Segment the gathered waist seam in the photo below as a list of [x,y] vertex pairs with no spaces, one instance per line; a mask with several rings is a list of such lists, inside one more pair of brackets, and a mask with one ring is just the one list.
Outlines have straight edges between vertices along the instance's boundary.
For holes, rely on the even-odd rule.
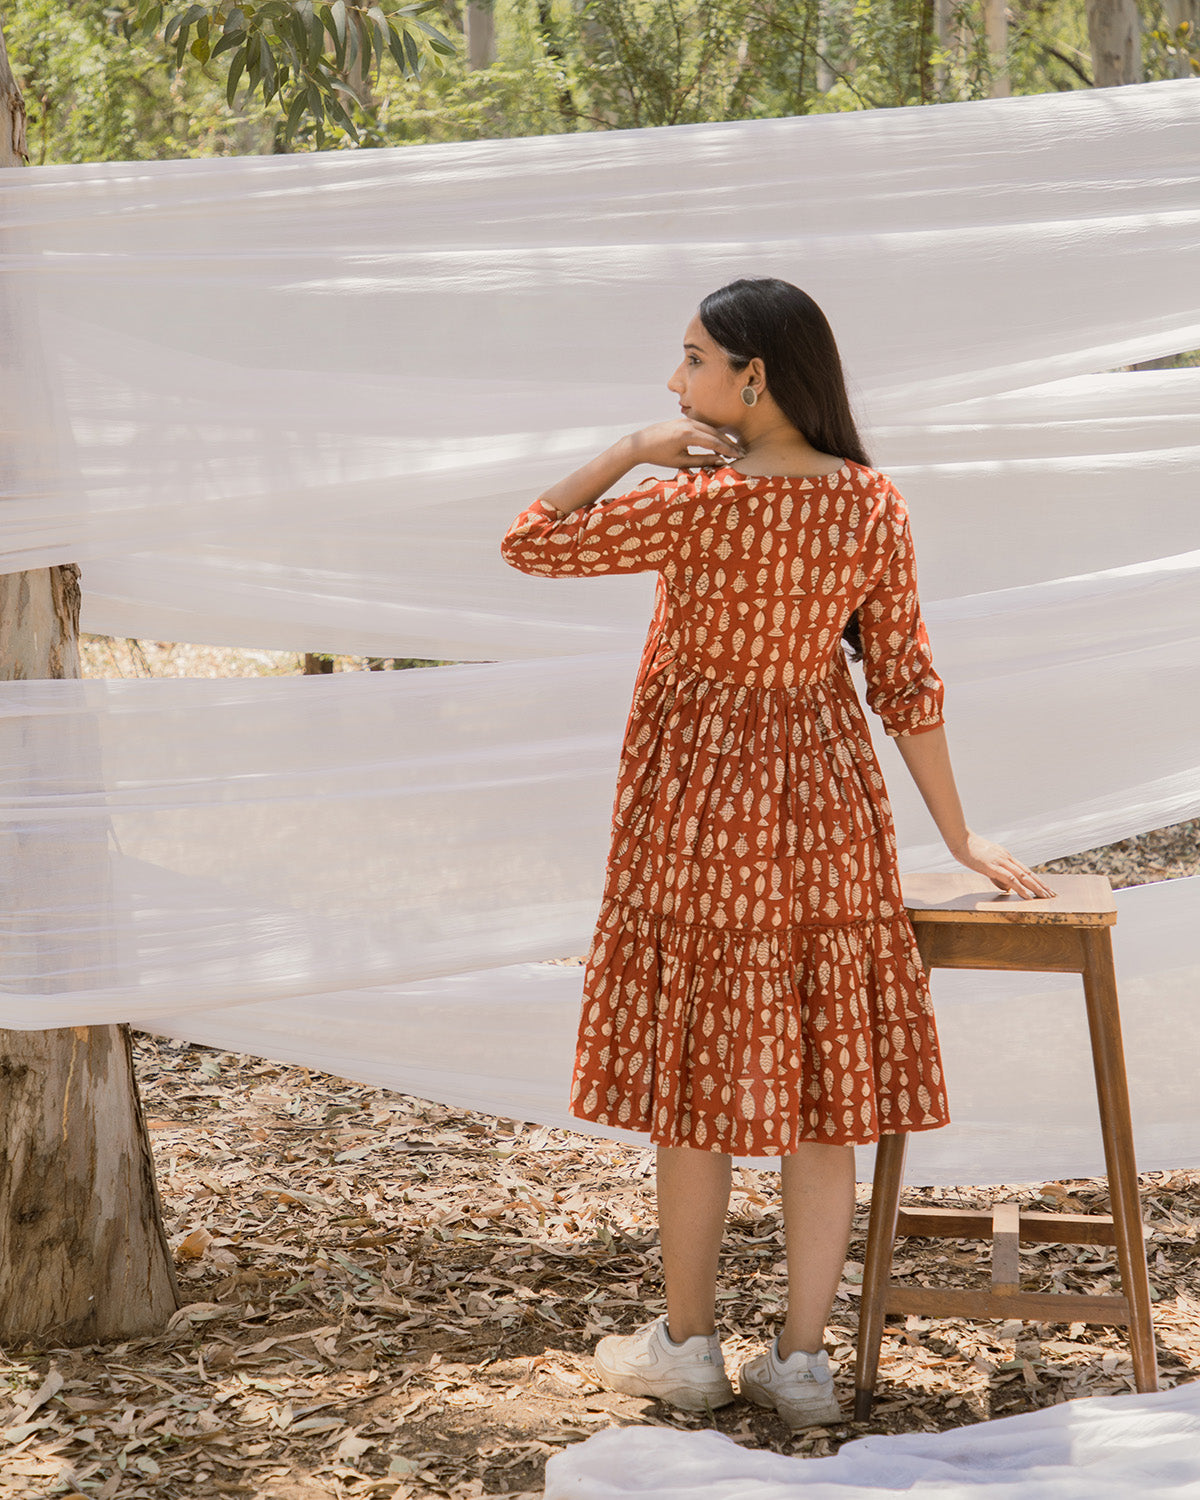
[[789,696],[803,696],[807,689],[826,684],[837,677],[832,659],[826,664],[825,669],[819,676],[807,677],[802,681],[790,685],[761,683],[720,676],[709,676],[663,642],[653,656],[653,676],[670,671],[676,680],[696,682],[760,693]]

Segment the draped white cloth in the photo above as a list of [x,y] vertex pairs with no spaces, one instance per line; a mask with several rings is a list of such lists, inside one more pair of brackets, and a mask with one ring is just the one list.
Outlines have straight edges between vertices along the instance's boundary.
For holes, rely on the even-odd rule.
[[845,1444],[835,1455],[811,1460],[744,1448],[717,1432],[682,1432],[656,1427],[605,1431],[550,1458],[546,1471],[545,1500],[886,1500],[900,1492],[914,1500],[1123,1500],[1188,1500],[1200,1491],[1200,1382],[1165,1392],[1071,1401],[1036,1411],[942,1432],[870,1436]]
[[[0,695],[5,900],[0,905],[0,1025],[33,1027],[128,1019],[235,1048],[259,1049],[465,1105],[561,1123],[580,973],[531,964],[584,949],[598,900],[617,747],[649,601],[648,579],[546,580],[515,575],[498,558],[499,535],[537,488],[622,430],[672,411],[662,383],[697,297],[736,274],[780,274],[805,286],[831,314],[874,453],[909,498],[928,622],[970,821],[1033,861],[1200,814],[1200,370],[1105,373],[1114,364],[1200,345],[1200,82],[1128,89],[842,116],[320,156],[27,169],[0,176],[0,570],[81,560],[87,629],[155,638],[488,662],[421,672],[255,682],[8,683]],[[988,1085],[1044,1053],[1047,981],[1029,979],[998,992],[941,988],[955,1125],[920,1147],[922,1181],[985,1181],[1092,1171],[1097,1160],[1086,1071],[1020,1128]],[[1151,1058],[1156,1028],[1193,1041],[1195,883],[1178,882],[1123,897],[1117,940],[1143,1166],[1200,1161],[1184,1099],[1195,1051]],[[889,743],[879,745],[909,870],[948,863]]]
[[[151,1023],[152,1029],[225,1048],[293,1062],[462,1107],[644,1143],[644,1139],[574,1120],[567,1113],[563,1084],[571,1069],[582,970],[529,963],[400,985],[187,1014]],[[953,1124],[911,1137],[906,1170],[910,1181],[947,1185],[1103,1175],[1104,1168],[1081,987],[1072,976],[936,971],[931,980],[943,1050]],[[1200,920],[1200,876],[1118,893],[1117,965],[1139,1168],[1170,1170],[1195,1160],[1195,1059],[1200,1053],[1200,1012],[1194,1004],[1200,972],[1193,935]],[[858,1151],[859,1178],[870,1178],[874,1153]]]
[[1188,489],[1200,442],[1196,372],[1060,381],[1200,344],[1198,82],[905,110],[343,154],[43,168],[0,173],[0,248],[7,333],[0,361],[15,377],[0,414],[17,460],[4,475],[0,549],[8,569],[67,559],[88,563],[86,628],[165,639],[472,660],[604,649],[641,628],[643,594],[522,580],[497,563],[494,540],[532,492],[617,432],[675,410],[663,387],[697,298],[736,274],[781,274],[807,288],[830,314],[881,467],[895,470],[917,519],[925,595],[936,600],[1200,549],[1200,523]]

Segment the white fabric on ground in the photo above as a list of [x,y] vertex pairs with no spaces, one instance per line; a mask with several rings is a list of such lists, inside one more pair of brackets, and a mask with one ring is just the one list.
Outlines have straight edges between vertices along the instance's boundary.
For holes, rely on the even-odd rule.
[[716,1432],[681,1432],[658,1427],[610,1429],[549,1458],[544,1500],[798,1500],[883,1500],[900,1492],[918,1500],[1104,1500],[1190,1500],[1200,1493],[1200,1381],[1165,1392],[1070,1401],[1037,1411],[944,1432],[865,1437],[849,1443],[831,1457],[805,1459],[745,1448]]

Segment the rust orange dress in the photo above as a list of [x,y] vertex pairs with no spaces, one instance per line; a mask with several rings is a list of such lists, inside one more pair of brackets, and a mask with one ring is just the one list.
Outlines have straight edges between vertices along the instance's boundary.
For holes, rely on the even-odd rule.
[[757,1156],[783,1155],[800,1142],[867,1143],[886,1133],[936,1128],[949,1120],[928,985],[901,897],[891,808],[841,641],[845,621],[859,611],[868,701],[890,735],[919,733],[942,724],[943,685],[934,670],[921,614],[906,506],[889,479],[849,461],[824,477],[748,477],[728,468],[650,480],[626,495],[590,504],[561,519],[538,502],[516,519],[501,547],[507,562],[529,573],[558,576],[657,571],[657,606],[642,656],[621,759],[603,901],[587,964],[570,1109],[578,1118],[649,1133],[653,1143]]

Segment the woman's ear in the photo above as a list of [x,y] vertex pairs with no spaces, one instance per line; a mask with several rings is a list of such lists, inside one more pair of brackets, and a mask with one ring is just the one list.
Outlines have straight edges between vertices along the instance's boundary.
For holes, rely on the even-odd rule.
[[760,396],[766,392],[765,364],[761,358],[755,356],[743,370],[742,375],[744,384],[752,385]]

